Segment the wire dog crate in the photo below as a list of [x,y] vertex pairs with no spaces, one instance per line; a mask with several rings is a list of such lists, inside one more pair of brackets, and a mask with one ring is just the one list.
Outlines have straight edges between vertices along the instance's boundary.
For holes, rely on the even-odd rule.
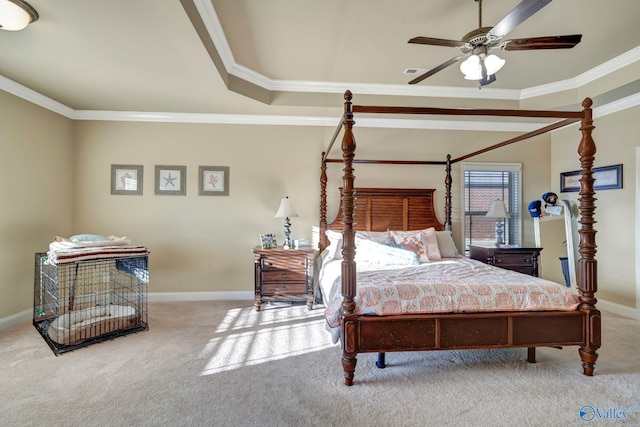
[[63,264],[56,264],[49,261],[46,253],[35,253],[33,324],[56,355],[95,343],[132,333],[148,330],[147,294],[149,278],[148,269],[148,255],[140,256],[94,259]]

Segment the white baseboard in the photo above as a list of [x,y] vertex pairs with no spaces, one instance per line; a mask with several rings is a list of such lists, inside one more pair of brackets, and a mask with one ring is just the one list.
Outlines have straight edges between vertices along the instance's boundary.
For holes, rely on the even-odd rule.
[[241,300],[254,300],[254,293],[250,291],[229,291],[227,292],[166,292],[148,293],[148,301],[153,302],[167,302],[190,301]]
[[33,310],[29,309],[19,313],[0,319],[0,331],[10,328],[24,322],[32,320],[33,316]]
[[596,306],[599,310],[609,312],[630,318],[640,320],[640,307],[633,308],[604,300],[599,299]]

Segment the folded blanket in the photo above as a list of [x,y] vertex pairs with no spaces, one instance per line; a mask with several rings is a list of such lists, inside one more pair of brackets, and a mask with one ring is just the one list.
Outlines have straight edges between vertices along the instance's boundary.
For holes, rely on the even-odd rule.
[[61,264],[94,259],[107,258],[114,258],[126,256],[139,256],[148,255],[149,251],[145,246],[133,245],[127,237],[118,238],[111,236],[108,241],[98,242],[73,242],[65,240],[50,242],[47,262],[51,264]]

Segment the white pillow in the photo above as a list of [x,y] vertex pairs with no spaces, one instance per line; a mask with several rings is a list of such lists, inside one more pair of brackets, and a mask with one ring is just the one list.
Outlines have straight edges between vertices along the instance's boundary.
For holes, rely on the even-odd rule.
[[381,265],[415,265],[420,264],[416,245],[410,245],[387,243],[378,243],[370,240],[358,239],[355,261],[359,263],[365,263]]
[[337,231],[333,230],[326,230],[325,233],[328,239],[329,239],[330,245],[326,248],[327,252],[327,256],[333,259],[342,259],[342,232]]
[[356,239],[363,239],[373,241],[373,242],[389,244],[394,243],[392,237],[388,231],[379,232],[373,231],[356,231]]
[[442,257],[445,258],[454,258],[460,256],[454,242],[450,231],[436,231],[436,237],[439,249]]
[[[342,259],[342,231],[330,230],[327,229],[325,233],[329,240],[330,244],[327,248],[328,249],[327,256],[337,260]],[[388,231],[381,232],[367,231],[356,231],[356,247],[359,247],[358,241],[369,241],[377,243],[391,244],[394,243]]]

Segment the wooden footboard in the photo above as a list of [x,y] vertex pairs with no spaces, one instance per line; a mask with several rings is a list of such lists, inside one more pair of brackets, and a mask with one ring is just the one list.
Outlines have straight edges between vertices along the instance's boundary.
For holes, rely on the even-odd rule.
[[[348,316],[342,319],[342,340],[344,352],[349,355],[371,352],[422,351],[441,350],[503,348],[532,348],[542,346],[578,346],[585,342],[587,315],[580,311],[565,312],[555,311],[553,312],[509,312],[487,313],[465,313],[381,316]],[[355,356],[343,358],[345,373],[345,384],[352,385],[355,368]]]

